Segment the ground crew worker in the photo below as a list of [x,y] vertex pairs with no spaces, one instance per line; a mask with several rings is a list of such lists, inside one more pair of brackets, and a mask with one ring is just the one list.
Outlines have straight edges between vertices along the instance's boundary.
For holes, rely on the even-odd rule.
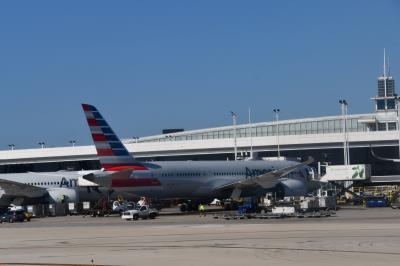
[[141,198],[138,202],[137,204],[140,206],[148,205],[146,197],[141,197]]
[[203,204],[199,204],[199,207],[198,207],[200,214],[200,216],[205,216],[205,206]]
[[118,195],[117,200],[120,204],[124,201],[122,196],[120,195]]

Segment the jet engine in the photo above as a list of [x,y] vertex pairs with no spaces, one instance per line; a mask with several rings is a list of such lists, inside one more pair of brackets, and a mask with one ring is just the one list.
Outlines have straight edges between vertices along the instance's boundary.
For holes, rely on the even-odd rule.
[[292,178],[288,179],[287,179],[280,182],[280,185],[284,192],[284,195],[287,196],[305,196],[307,193],[307,185],[305,181],[303,180],[296,179]]
[[48,190],[49,202],[54,203],[78,203],[79,201],[79,194],[77,190],[72,188],[51,188],[49,189]]

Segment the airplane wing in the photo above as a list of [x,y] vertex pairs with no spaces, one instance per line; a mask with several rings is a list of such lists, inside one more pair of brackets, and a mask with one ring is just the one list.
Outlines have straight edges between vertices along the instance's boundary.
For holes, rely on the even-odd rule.
[[23,184],[23,183],[0,179],[0,196],[4,195],[8,197],[25,197],[32,198],[41,197],[45,195],[46,195],[47,191],[45,188],[42,188],[34,186]]
[[235,189],[241,189],[260,186],[263,188],[272,188],[279,183],[280,179],[291,172],[301,168],[315,161],[311,158],[310,159],[302,163],[287,167],[275,170],[258,176],[252,177],[234,182],[227,184],[225,184],[215,188],[216,190]]

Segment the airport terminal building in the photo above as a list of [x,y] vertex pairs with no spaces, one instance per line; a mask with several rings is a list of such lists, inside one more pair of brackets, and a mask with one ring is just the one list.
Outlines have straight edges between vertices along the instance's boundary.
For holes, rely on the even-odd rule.
[[[400,164],[377,159],[371,151],[380,157],[391,158],[399,158],[399,141],[400,135],[398,109],[400,101],[395,93],[395,86],[394,79],[385,73],[377,81],[378,88],[376,96],[372,98],[375,105],[375,112],[366,114],[347,115],[347,104],[342,100],[343,114],[338,116],[330,116],[236,125],[164,134],[133,139],[127,139],[123,141],[129,150],[140,160],[233,160],[235,142],[239,156],[248,156],[251,150],[260,157],[278,157],[278,151],[282,157],[304,160],[310,156],[314,158],[316,162],[327,162],[331,164],[344,164],[344,143],[346,138],[349,148],[349,160],[351,164],[372,164],[372,176],[400,175]],[[0,152],[0,173],[24,172],[29,171],[85,170],[98,169],[99,165],[94,146],[76,146],[68,147],[5,150]]]

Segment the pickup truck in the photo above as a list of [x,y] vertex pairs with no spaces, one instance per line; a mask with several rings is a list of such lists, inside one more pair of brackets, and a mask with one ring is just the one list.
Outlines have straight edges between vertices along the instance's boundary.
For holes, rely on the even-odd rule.
[[159,214],[157,210],[151,208],[147,205],[142,205],[144,206],[139,206],[131,210],[126,210],[128,211],[123,212],[121,218],[124,220],[136,220],[140,218],[144,219],[151,218],[149,219],[154,219]]
[[133,202],[129,202],[125,201],[125,202],[114,201],[112,207],[112,211],[113,213],[117,213],[121,215],[122,215],[123,212],[134,209],[136,208],[136,204]]

